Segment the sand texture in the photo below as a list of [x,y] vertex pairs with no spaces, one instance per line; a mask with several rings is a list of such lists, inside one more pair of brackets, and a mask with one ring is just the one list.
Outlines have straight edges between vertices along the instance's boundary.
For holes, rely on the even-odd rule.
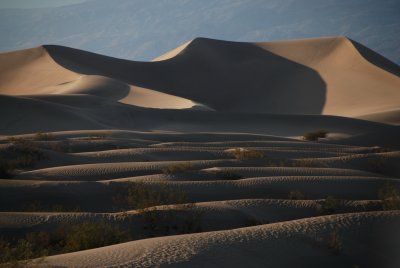
[[[139,62],[113,58],[66,47],[48,45],[0,55],[0,237],[15,242],[35,234],[61,235],[71,226],[106,226],[123,231],[123,240],[72,250],[67,250],[68,240],[63,240],[47,256],[23,264],[47,267],[364,267],[400,267],[400,128],[400,67],[353,40],[343,37],[328,37],[281,42],[247,43],[197,38],[149,62]],[[303,134],[325,129],[327,136],[312,141],[303,140]]]

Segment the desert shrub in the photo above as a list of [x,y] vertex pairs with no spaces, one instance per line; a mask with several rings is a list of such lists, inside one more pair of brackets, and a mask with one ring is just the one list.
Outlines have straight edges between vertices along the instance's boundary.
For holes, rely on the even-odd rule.
[[325,138],[328,132],[324,130],[315,130],[317,131],[305,133],[303,136],[303,139],[309,141],[316,141],[320,138]]
[[326,244],[328,248],[334,252],[334,254],[338,255],[342,253],[343,249],[343,245],[342,238],[339,234],[339,233],[338,229],[334,229],[329,235],[326,240]]
[[318,209],[317,209],[319,213],[324,214],[334,214],[340,204],[340,201],[332,196],[328,196],[328,197],[321,201],[319,203]]
[[378,191],[378,196],[382,201],[382,209],[385,210],[399,210],[400,208],[400,197],[399,192],[394,183],[392,182],[386,182]]
[[292,166],[297,167],[321,167],[322,165],[315,160],[313,159],[296,159],[292,164]]
[[67,140],[63,141],[56,141],[48,142],[47,144],[47,148],[53,151],[65,153],[67,152],[71,152],[70,146],[70,142]]
[[283,160],[270,160],[266,163],[266,167],[287,167],[291,166],[291,162],[287,160],[281,159]]
[[40,201],[36,200],[33,200],[28,203],[24,204],[21,205],[21,210],[27,212],[78,212],[82,210],[78,207],[71,204],[67,207],[63,205],[59,204],[49,203],[44,203]]
[[48,141],[54,139],[54,135],[51,133],[41,132],[39,132],[35,134],[34,139],[40,141]]
[[297,190],[293,190],[289,192],[288,197],[291,200],[305,200],[306,198],[306,194],[305,196],[304,192]]
[[170,165],[161,169],[162,172],[167,174],[170,173],[176,173],[188,171],[193,169],[193,165],[189,162],[185,163],[181,163]]
[[4,159],[0,159],[0,179],[8,179],[13,177],[14,173],[14,171],[15,167],[8,161]]
[[119,227],[110,225],[110,224],[102,222],[95,223],[93,222],[86,222],[74,225],[66,228],[66,232],[62,238],[65,244],[62,250],[64,252],[71,252],[94,248],[125,242],[126,240],[126,232],[122,231]]
[[262,152],[255,150],[251,149],[237,148],[229,152],[230,155],[236,159],[240,160],[251,159],[259,159],[264,158],[264,154]]
[[191,211],[180,216],[178,210],[158,210],[155,208],[148,208],[143,211],[143,228],[146,232],[146,236],[149,237],[164,236],[169,235],[184,234],[201,232],[201,224],[203,213],[198,211]]
[[243,176],[241,174],[226,170],[222,170],[224,171],[220,171],[216,172],[216,177],[220,179],[227,180],[238,180],[243,178]]
[[111,131],[108,132],[106,131],[102,132],[100,132],[94,133],[89,135],[89,139],[103,139],[111,136],[112,132],[111,134]]
[[[125,230],[120,229],[118,226],[114,226],[103,222],[83,222],[83,223],[68,225],[63,225],[53,232],[35,232],[27,233],[23,239],[17,239],[13,238],[8,241],[0,238],[0,267],[19,267],[32,266],[38,261],[33,261],[34,258],[40,258],[49,255],[58,254],[100,247],[129,241],[130,237],[129,233]],[[39,259],[39,262],[43,261]]]
[[8,149],[9,152],[17,155],[8,159],[9,164],[14,165],[12,166],[23,168],[27,167],[31,167],[37,162],[42,160],[49,159],[44,153],[33,141],[25,139],[19,138],[11,139],[12,145]]
[[39,264],[42,260],[36,261],[38,260],[33,261],[32,259],[42,257],[47,255],[49,251],[45,248],[49,246],[49,238],[47,233],[41,232],[31,233],[27,234],[25,239],[19,239],[13,243],[3,239],[0,239],[0,267],[19,267],[34,266],[34,264]]
[[386,170],[387,164],[387,157],[383,156],[379,156],[369,159],[368,160],[368,170],[374,172],[378,173],[382,173]]
[[168,204],[176,204],[185,203],[187,199],[186,194],[180,191],[174,191],[169,189],[165,186],[162,186],[156,189],[147,186],[142,183],[132,183],[123,186],[119,186],[115,187],[116,193],[113,198],[114,204],[120,209],[142,209],[154,206]]

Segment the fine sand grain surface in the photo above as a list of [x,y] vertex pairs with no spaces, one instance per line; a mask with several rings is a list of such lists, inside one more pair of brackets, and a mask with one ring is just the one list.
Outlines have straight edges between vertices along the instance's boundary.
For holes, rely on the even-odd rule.
[[[20,265],[47,267],[363,267],[400,267],[400,128],[400,67],[345,36],[260,43],[244,43],[198,38],[149,62],[138,62],[112,58],[66,47],[49,45],[0,55],[0,251],[25,244],[23,259],[32,259]],[[324,129],[329,134],[313,141],[302,140],[304,134]],[[14,265],[16,260],[2,255],[6,267]],[[28,255],[29,243],[33,243],[33,255]],[[47,252],[35,252],[44,246]]]

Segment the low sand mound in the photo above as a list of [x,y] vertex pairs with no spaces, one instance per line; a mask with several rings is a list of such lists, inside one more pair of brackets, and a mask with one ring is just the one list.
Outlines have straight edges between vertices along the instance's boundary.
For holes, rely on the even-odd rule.
[[[8,228],[18,229],[19,232],[28,231],[33,228],[38,231],[55,231],[60,224],[76,224],[86,222],[104,222],[135,230],[133,231],[143,230],[145,226],[144,216],[149,213],[155,213],[157,218],[162,219],[165,213],[176,214],[168,224],[172,226],[178,223],[180,218],[188,220],[195,215],[199,215],[197,223],[203,232],[244,227],[254,224],[258,225],[262,224],[317,216],[321,215],[321,204],[324,200],[290,200],[268,199],[242,199],[238,200],[218,201],[179,205],[168,205],[153,207],[147,210],[134,210],[115,213],[62,212],[0,212],[0,235],[6,234]],[[344,201],[335,208],[337,213],[361,212],[377,210],[381,207],[380,201],[368,200],[361,200],[359,201]],[[136,232],[135,239],[140,238],[140,233]],[[155,224],[161,225],[165,224],[161,220]]]
[[[86,266],[91,267],[124,265],[132,267],[160,266],[183,267],[189,265],[197,267],[227,267],[242,266],[263,267],[267,266],[280,267],[339,267],[350,266],[355,264],[364,267],[382,266],[387,267],[396,267],[400,260],[394,249],[399,247],[399,234],[395,228],[400,222],[400,212],[372,212],[368,213],[346,214],[313,218],[232,230],[190,235],[176,236],[136,241],[103,248],[45,258],[50,265]],[[336,232],[338,237],[346,236],[346,239],[341,241],[344,254],[335,255],[335,249],[330,247],[330,237]],[[290,258],[286,255],[290,249]]]

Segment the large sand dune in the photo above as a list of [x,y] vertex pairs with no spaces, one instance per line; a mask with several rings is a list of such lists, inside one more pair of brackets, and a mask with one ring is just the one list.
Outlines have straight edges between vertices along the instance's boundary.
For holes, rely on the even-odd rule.
[[[399,139],[400,67],[345,36],[325,38],[261,43],[241,43],[198,38],[150,62],[138,62],[112,58],[66,47],[49,45],[0,55],[0,238],[9,239],[14,246],[22,239],[42,238],[36,248],[47,242],[51,256],[24,264],[60,267],[323,267],[399,267],[400,234],[397,227],[400,222],[400,143]],[[124,239],[71,250],[62,246],[69,241],[62,240],[52,245],[64,233],[76,238],[71,228],[85,228],[85,224],[95,224],[77,237],[84,239],[103,224],[114,230],[123,230]],[[315,141],[304,141],[302,135],[320,129],[327,130],[327,136]],[[96,237],[108,238],[107,229]]]

